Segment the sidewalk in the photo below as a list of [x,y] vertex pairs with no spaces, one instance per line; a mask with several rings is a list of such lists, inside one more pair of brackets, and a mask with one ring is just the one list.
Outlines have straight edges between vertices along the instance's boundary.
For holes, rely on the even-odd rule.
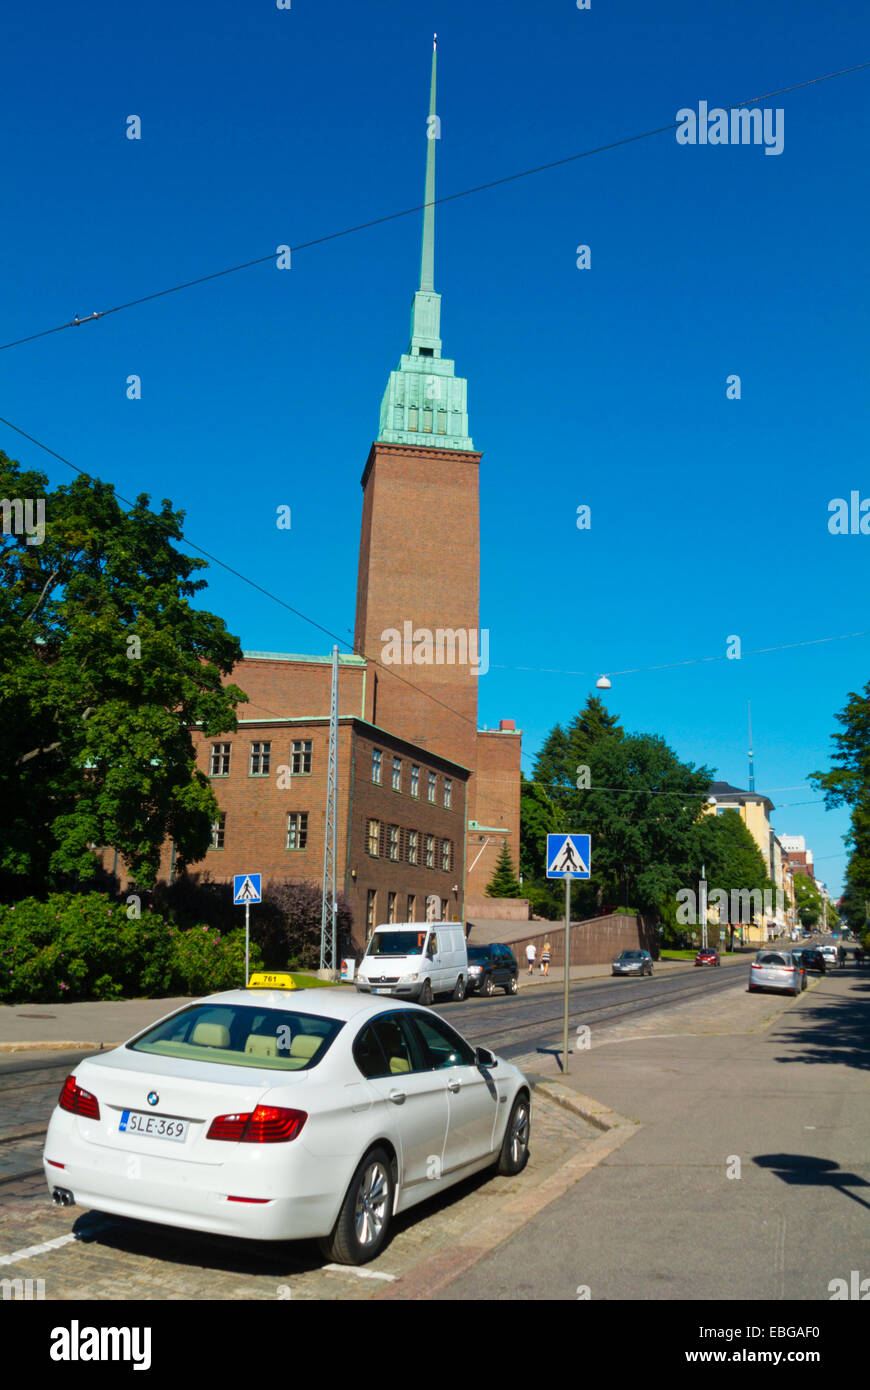
[[118,1045],[159,1019],[169,1014],[189,1002],[188,998],[129,1000],[0,1006],[0,1053],[42,1050],[87,1050]]

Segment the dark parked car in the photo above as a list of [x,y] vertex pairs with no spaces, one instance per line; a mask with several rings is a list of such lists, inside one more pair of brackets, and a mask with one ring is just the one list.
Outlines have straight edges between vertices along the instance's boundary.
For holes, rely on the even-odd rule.
[[814,948],[802,948],[799,950],[793,950],[792,955],[800,958],[801,961],[806,970],[824,974],[826,971],[825,959],[820,949]]
[[487,946],[468,946],[468,977],[467,992],[491,996],[497,987],[503,988],[506,994],[518,994],[518,965],[513,953],[505,944],[492,944]]

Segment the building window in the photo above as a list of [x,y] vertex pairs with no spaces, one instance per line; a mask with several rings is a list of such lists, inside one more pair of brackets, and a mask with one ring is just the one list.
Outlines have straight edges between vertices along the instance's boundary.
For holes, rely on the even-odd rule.
[[370,819],[368,822],[367,838],[368,842],[368,852],[371,857],[379,857],[380,821]]
[[376,890],[370,889],[367,891],[366,910],[366,924],[367,938],[370,938],[373,932],[375,923],[376,896]]
[[408,893],[408,916],[407,920],[410,922],[416,922],[417,918],[417,897],[416,893]]
[[391,824],[388,828],[388,856],[391,861],[398,861],[399,857],[399,827]]
[[425,868],[434,869],[435,865],[435,839],[433,835],[426,835],[425,840]]
[[211,848],[216,849],[223,849],[225,845],[226,812],[220,812],[216,820],[212,823],[211,832]]
[[408,864],[417,865],[418,861],[418,849],[419,833],[415,830],[408,831],[407,850]]
[[434,803],[436,798],[436,774],[430,771],[428,774],[428,800],[430,803]]
[[446,410],[438,409],[438,433],[445,434],[447,429],[447,425]]
[[453,854],[452,852],[453,848],[451,840],[444,839],[441,843],[441,867],[443,872],[449,872],[452,867]]
[[396,902],[397,896],[396,892],[388,892],[388,910],[387,917],[388,923],[393,924],[396,920]]
[[295,812],[288,814],[286,848],[290,850],[303,850],[307,848],[308,825],[308,813]]
[[301,740],[292,742],[292,754],[291,773],[294,775],[311,774],[312,740]]
[[418,408],[415,406],[410,406],[408,412],[408,427],[409,431],[416,431],[418,427]]
[[373,783],[380,784],[381,780],[382,752],[377,748],[373,748],[372,753],[372,761],[371,778]]
[[402,763],[401,759],[397,757],[393,757],[392,766],[392,787],[394,791],[401,791],[401,775]]
[[445,808],[451,808],[452,798],[452,778],[444,777],[444,804]]
[[410,793],[412,797],[419,797],[419,781],[420,769],[418,765],[411,764],[411,786]]
[[250,776],[265,776],[269,774],[270,766],[271,742],[252,742],[250,760]]
[[214,743],[211,747],[210,776],[225,776],[229,774],[230,766],[230,743]]
[[425,408],[423,412],[423,432],[432,432],[433,413],[431,408]]

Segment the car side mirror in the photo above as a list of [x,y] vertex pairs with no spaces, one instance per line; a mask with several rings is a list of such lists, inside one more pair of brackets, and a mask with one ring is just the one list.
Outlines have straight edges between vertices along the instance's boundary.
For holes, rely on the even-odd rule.
[[475,1058],[476,1064],[480,1067],[491,1068],[497,1065],[497,1061],[494,1055],[487,1049],[479,1047],[475,1051]]

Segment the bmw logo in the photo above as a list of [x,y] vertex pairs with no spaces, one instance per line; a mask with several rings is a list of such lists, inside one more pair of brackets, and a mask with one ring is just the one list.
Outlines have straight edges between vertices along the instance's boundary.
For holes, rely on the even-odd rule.
[[158,1105],[159,1099],[159,1095],[155,1091],[151,1091],[147,1097],[147,1101],[149,1105],[154,1106]]

